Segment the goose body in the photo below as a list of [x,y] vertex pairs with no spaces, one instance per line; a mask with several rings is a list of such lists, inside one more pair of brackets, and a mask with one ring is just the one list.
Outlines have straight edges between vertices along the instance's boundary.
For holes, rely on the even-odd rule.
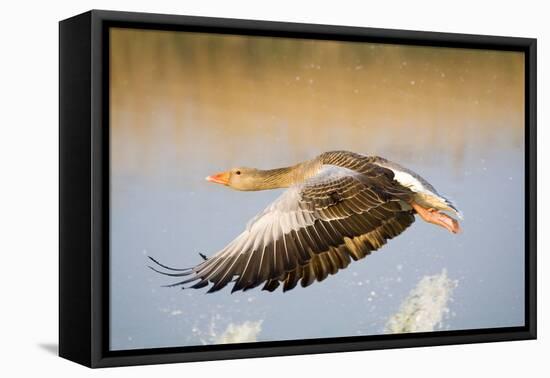
[[456,207],[446,198],[440,195],[431,184],[417,174],[397,164],[376,156],[368,156],[346,151],[324,152],[314,159],[290,167],[267,170],[248,168],[236,168],[207,177],[208,181],[224,185],[237,190],[263,190],[279,188],[288,188],[283,194],[249,222],[242,233],[220,251],[192,268],[176,269],[166,266],[151,258],[162,270],[152,267],[157,272],[182,279],[168,286],[180,286],[184,288],[202,288],[210,285],[208,292],[218,291],[233,282],[232,291],[247,290],[262,285],[264,290],[273,291],[282,284],[284,292],[300,285],[306,287],[335,273],[383,246],[390,239],[400,234],[413,223],[417,214],[424,220],[456,233],[460,230],[458,222],[444,212],[460,215]]

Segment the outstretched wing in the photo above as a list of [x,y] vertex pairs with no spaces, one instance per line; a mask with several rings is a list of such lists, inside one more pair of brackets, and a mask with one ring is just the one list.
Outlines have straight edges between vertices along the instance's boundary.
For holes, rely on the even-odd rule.
[[222,250],[193,268],[166,274],[186,278],[170,286],[200,288],[212,284],[208,292],[219,290],[234,281],[232,291],[246,290],[265,284],[263,289],[273,291],[282,283],[285,291],[294,288],[300,280],[302,287],[310,286],[315,280],[320,281],[346,267],[353,260],[359,260],[385,244],[387,240],[398,235],[414,222],[413,211],[403,206],[413,193],[394,181],[392,171],[374,165],[360,173],[349,169],[326,164],[319,173],[299,186],[291,187],[261,213],[251,220],[244,231]]

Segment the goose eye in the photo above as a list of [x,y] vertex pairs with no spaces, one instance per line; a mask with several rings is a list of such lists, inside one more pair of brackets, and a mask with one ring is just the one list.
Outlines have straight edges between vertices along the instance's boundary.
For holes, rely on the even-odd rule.
[[241,173],[241,171],[237,170],[235,173],[238,175],[242,174]]

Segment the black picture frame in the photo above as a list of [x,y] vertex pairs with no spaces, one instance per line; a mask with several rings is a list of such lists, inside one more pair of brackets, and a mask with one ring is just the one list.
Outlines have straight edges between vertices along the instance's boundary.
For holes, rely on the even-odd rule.
[[[59,356],[90,367],[101,367],[288,355],[334,352],[532,339],[536,337],[536,39],[396,30],[198,17],[93,10],[62,21],[59,25],[59,65],[60,183],[59,269]],[[115,26],[145,29],[174,30],[337,40],[518,51],[525,53],[525,281],[525,327],[483,329],[391,335],[383,335],[184,347],[115,351],[108,350],[109,322],[109,169],[109,50],[108,30]]]

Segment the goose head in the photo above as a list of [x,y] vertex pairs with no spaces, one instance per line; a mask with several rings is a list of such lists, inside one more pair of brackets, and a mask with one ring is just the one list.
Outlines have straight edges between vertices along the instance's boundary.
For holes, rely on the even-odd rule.
[[242,167],[237,167],[229,170],[211,175],[206,177],[206,180],[210,182],[220,184],[236,190],[244,191],[261,190],[262,184],[264,178],[260,170],[254,168]]
[[290,167],[267,170],[262,170],[254,168],[242,167],[237,167],[229,170],[211,175],[206,177],[207,181],[223,185],[235,190],[246,191],[252,191],[285,188],[290,186],[300,179],[299,170],[297,173],[297,167]]

